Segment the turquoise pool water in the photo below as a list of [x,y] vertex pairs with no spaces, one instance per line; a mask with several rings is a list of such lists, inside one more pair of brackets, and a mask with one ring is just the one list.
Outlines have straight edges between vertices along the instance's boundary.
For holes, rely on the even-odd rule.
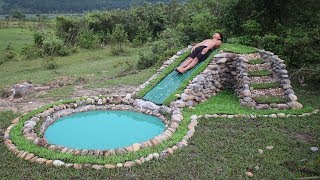
[[72,115],[63,117],[58,120],[47,128],[44,135],[49,144],[61,145],[69,148],[95,150],[112,149],[124,147],[151,139],[163,132],[165,128],[165,124],[157,117],[141,113],[129,111],[90,111],[86,112],[78,113]]

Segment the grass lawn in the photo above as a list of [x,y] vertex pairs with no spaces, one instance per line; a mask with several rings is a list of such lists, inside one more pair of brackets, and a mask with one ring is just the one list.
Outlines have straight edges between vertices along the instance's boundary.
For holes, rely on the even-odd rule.
[[[119,86],[123,84],[128,85],[138,85],[146,81],[151,75],[155,73],[156,68],[151,68],[143,70],[137,71],[136,67],[138,60],[138,52],[144,48],[135,48],[127,47],[127,55],[115,56],[111,55],[109,45],[103,49],[93,51],[80,49],[80,52],[64,57],[55,57],[54,60],[57,64],[57,68],[53,70],[48,70],[43,67],[44,59],[42,58],[28,61],[10,62],[0,65],[0,89],[24,81],[30,81],[35,84],[48,84],[53,81],[65,78],[73,84],[73,86],[78,79],[84,79],[84,88],[98,88]],[[50,95],[59,96],[63,90],[59,90],[55,95],[56,89]],[[65,88],[66,91],[71,92],[73,87],[70,86]]]
[[0,42],[1,40],[0,47],[0,52],[7,47],[7,45],[11,43],[12,47],[17,51],[20,52],[22,48],[23,47],[27,44],[32,44],[33,42],[33,33],[32,31],[28,29],[14,28],[9,28],[7,29],[0,29]]
[[[197,126],[195,135],[191,140],[188,147],[178,151],[165,160],[157,161],[152,161],[130,169],[104,170],[100,171],[85,169],[87,170],[79,170],[60,168],[51,168],[36,164],[27,162],[17,158],[10,152],[5,147],[3,143],[0,144],[0,177],[10,179],[20,179],[25,178],[34,179],[43,178],[48,174],[52,178],[78,178],[95,179],[99,178],[122,179],[164,179],[174,178],[181,179],[223,179],[227,178],[236,179],[244,179],[246,171],[252,171],[256,179],[291,179],[301,177],[320,176],[320,164],[316,162],[320,155],[319,151],[314,153],[309,150],[311,146],[319,146],[320,142],[320,125],[318,121],[320,114],[310,117],[283,119],[266,119],[262,118],[250,119],[243,118],[239,119],[200,119],[199,125]],[[11,112],[2,112],[0,118],[0,128],[6,128],[14,116]],[[300,90],[314,95],[318,92],[302,89]],[[274,146],[274,149],[270,150],[265,149],[267,145]],[[258,149],[264,150],[263,154],[258,154]],[[313,101],[311,96],[306,95],[308,100]],[[254,169],[258,166],[259,170]]]

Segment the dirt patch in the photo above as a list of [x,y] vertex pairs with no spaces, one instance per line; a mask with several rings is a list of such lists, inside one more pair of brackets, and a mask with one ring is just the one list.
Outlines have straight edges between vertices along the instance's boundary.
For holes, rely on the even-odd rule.
[[[33,98],[47,90],[45,86],[36,86],[39,87],[37,88],[42,87],[42,89],[38,90],[33,94],[35,96],[27,96],[10,101],[9,98],[0,98],[0,111],[13,110],[11,111],[17,112],[24,113],[38,108],[47,104],[49,104],[55,102],[55,100],[54,99],[46,98]],[[76,85],[75,87],[75,91],[72,95],[67,97],[68,98],[73,98],[85,96],[94,96],[103,95],[108,96],[119,95],[124,96],[129,93],[131,93],[138,87],[132,86],[122,86],[110,88],[85,89],[84,89],[82,85]],[[50,89],[54,89],[52,87],[52,85]]]
[[299,133],[297,132],[295,132],[291,134],[291,137],[295,138],[294,139],[299,141],[311,143],[314,142],[315,139],[314,136],[308,133],[299,132]]

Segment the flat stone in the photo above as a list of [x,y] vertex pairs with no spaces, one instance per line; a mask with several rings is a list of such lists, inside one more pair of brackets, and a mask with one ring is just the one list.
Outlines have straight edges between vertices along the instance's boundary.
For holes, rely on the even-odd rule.
[[286,104],[278,104],[276,108],[280,110],[288,109],[290,107]]
[[130,161],[126,161],[128,162],[125,162],[123,166],[127,168],[130,168],[135,165],[135,162]]
[[65,163],[62,161],[58,160],[54,160],[53,163],[54,166],[56,167],[60,167],[64,165]]
[[183,116],[180,114],[175,114],[171,116],[171,120],[174,121],[175,121],[179,122],[183,120]]
[[81,156],[84,156],[88,154],[89,150],[84,149],[84,150],[81,151]]
[[137,165],[141,165],[142,164],[141,160],[136,160],[134,161]]
[[92,165],[92,167],[91,168],[96,170],[100,170],[104,168],[104,166],[100,165]]
[[267,151],[268,150],[271,150],[275,147],[271,146],[266,146]]
[[277,116],[281,118],[287,117],[286,116],[286,114],[282,113],[278,113]]
[[288,104],[293,110],[300,109],[304,106],[300,103],[296,101],[291,101],[293,102],[289,102]]
[[28,153],[24,159],[27,160],[31,160],[34,156],[35,158],[35,155],[31,153],[29,153],[29,155]]
[[37,158],[35,162],[39,164],[44,164],[47,160],[43,158]]
[[73,167],[75,169],[82,169],[82,164],[74,164]]
[[107,164],[103,166],[107,169],[115,169],[116,167],[116,166],[111,164]]
[[141,144],[137,143],[136,143],[132,145],[133,149],[133,151],[137,151],[141,148]]
[[48,166],[53,166],[53,160],[48,160],[44,163]]
[[67,168],[73,167],[73,164],[72,163],[68,163],[68,164],[63,165]]
[[123,167],[123,164],[121,163],[119,163],[115,165],[117,166],[115,167],[119,168]]

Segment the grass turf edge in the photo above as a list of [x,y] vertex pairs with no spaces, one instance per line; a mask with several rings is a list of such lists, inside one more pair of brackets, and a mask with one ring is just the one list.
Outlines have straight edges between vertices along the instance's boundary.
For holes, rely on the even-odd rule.
[[32,153],[39,157],[52,160],[61,160],[69,163],[90,164],[102,164],[100,165],[109,164],[113,164],[122,163],[126,161],[132,161],[148,155],[154,153],[160,153],[164,150],[175,145],[183,139],[186,134],[188,130],[188,126],[190,122],[190,117],[185,117],[183,121],[181,121],[177,130],[170,139],[158,145],[143,149],[139,151],[134,152],[130,152],[122,155],[117,155],[105,157],[83,156],[77,156],[67,153],[63,153],[50,150],[44,147],[37,146],[30,141],[25,138],[22,133],[22,129],[25,121],[42,112],[56,105],[75,102],[80,99],[72,99],[54,103],[47,105],[21,116],[19,123],[15,125],[12,129],[10,133],[10,138],[17,148],[19,150],[25,151],[29,153]]
[[149,84],[143,89],[138,92],[135,97],[140,99],[142,98],[153,88],[161,81],[171,72],[186,58],[187,58],[190,53],[190,51],[187,51],[181,55],[172,63],[159,74],[155,79],[151,80]]

